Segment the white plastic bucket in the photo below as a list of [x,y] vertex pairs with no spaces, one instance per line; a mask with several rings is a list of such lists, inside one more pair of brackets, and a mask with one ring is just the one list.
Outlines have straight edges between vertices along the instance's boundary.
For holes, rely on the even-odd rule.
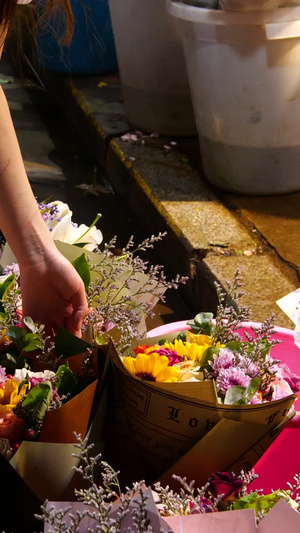
[[265,195],[300,191],[300,7],[280,8],[273,11],[244,13],[203,9],[167,0],[167,10],[180,20],[186,62],[196,121],[205,176],[209,182],[223,189],[240,193]]
[[166,12],[164,0],[109,0],[109,4],[116,48],[125,109],[129,123],[136,129],[150,133],[155,132],[164,135],[197,135],[196,127],[187,74],[180,30],[178,21]]

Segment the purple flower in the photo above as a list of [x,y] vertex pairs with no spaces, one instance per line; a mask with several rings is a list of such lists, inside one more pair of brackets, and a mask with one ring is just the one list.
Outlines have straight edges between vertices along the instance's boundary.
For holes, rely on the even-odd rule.
[[229,387],[238,386],[247,387],[251,379],[251,378],[244,373],[241,369],[234,367],[226,369],[221,369],[218,376],[217,375],[216,382],[218,387],[221,392],[226,393]]
[[169,361],[169,366],[172,366],[176,364],[177,363],[182,362],[182,357],[178,356],[177,352],[169,350],[170,349],[165,348],[161,348],[161,349],[151,351],[151,352],[148,353],[157,353],[160,355],[162,355],[168,357]]
[[192,502],[189,502],[190,514],[196,514],[207,513],[216,512],[218,511],[214,505],[212,501],[205,497],[201,497],[200,501],[198,505],[196,505]]
[[43,378],[29,377],[30,388],[32,388],[36,386],[38,384],[42,382],[47,381]]
[[251,398],[249,402],[249,404],[256,404],[263,403],[262,398],[261,400],[261,396],[257,391]]
[[20,271],[18,263],[12,263],[11,265],[7,265],[3,270],[3,275],[8,275],[15,274],[16,277],[19,277],[20,275]]
[[222,369],[227,369],[232,367],[234,363],[234,353],[230,350],[227,348],[221,348],[218,355],[214,355],[213,357],[214,359],[212,363],[212,366],[215,372],[219,372]]
[[235,499],[239,497],[242,490],[244,486],[244,481],[233,473],[225,472],[217,472],[209,477],[208,480],[209,485],[208,487],[208,491],[214,498],[218,498],[219,496],[223,495],[223,501],[230,501]]

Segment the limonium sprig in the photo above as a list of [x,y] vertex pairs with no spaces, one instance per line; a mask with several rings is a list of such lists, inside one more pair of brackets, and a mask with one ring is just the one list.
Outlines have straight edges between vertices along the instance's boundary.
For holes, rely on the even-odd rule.
[[235,331],[241,327],[241,323],[249,320],[250,312],[250,308],[245,306],[240,305],[240,299],[244,296],[244,292],[240,289],[244,286],[242,280],[240,273],[240,269],[237,269],[232,282],[228,280],[225,283],[226,287],[225,292],[219,283],[215,282],[218,304],[216,312],[215,323],[211,335],[214,339],[222,344],[225,344],[230,341],[236,341],[240,339],[239,335]]
[[[76,499],[88,507],[83,511],[77,511],[76,514],[70,513],[70,508],[56,511],[46,503],[41,506],[42,514],[38,518],[53,527],[52,533],[75,533],[86,516],[94,520],[92,532],[106,533],[126,531],[128,533],[143,533],[148,532],[156,533],[149,524],[146,508],[147,498],[144,492],[144,481],[134,483],[131,489],[127,488],[122,494],[118,480],[119,473],[113,470],[105,461],[101,461],[101,453],[92,458],[91,453],[94,444],[88,445],[87,437],[82,441],[80,435],[76,435],[78,443],[74,445],[78,448],[78,453],[72,454],[83,462],[80,466],[74,468],[91,485],[86,489],[75,490]],[[132,517],[133,527],[121,528],[125,517],[130,513]],[[117,514],[111,518],[112,502],[118,498],[119,505]],[[97,484],[95,480],[95,470],[99,465],[101,469],[101,484]],[[137,506],[133,509],[129,507],[133,500]]]
[[[128,346],[132,338],[141,336],[138,328],[141,320],[141,316],[150,317],[154,315],[153,306],[149,300],[143,297],[150,295],[164,302],[164,292],[171,288],[178,288],[179,283],[185,283],[188,278],[177,275],[172,281],[167,280],[161,265],[150,266],[136,254],[153,247],[154,243],[161,240],[165,234],[160,232],[157,236],[152,235],[150,238],[146,239],[134,249],[133,237],[131,237],[119,256],[115,256],[112,252],[116,242],[116,237],[105,245],[100,264],[95,265],[89,262],[89,267],[92,272],[96,273],[97,279],[91,282],[87,291],[88,303],[92,312],[88,315],[86,323],[90,324],[104,332],[109,324],[113,325],[119,330],[121,335],[120,342],[124,347]],[[141,274],[146,276],[142,279]]]

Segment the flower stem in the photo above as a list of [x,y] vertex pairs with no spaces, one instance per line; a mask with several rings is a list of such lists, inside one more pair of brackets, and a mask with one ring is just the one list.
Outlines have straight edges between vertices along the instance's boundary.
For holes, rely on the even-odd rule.
[[97,223],[99,219],[100,219],[102,215],[99,213],[98,213],[95,219],[91,225],[90,226],[73,244],[75,244],[79,242]]

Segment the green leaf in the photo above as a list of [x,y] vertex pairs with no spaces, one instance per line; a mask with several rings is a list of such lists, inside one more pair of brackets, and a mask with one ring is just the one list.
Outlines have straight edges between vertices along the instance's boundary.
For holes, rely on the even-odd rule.
[[15,344],[21,348],[22,348],[23,340],[24,337],[27,332],[24,328],[21,328],[16,326],[12,326],[7,329],[6,334]]
[[246,388],[238,385],[236,385],[228,388],[225,395],[224,404],[235,405],[243,405],[247,403],[248,403],[245,398],[245,396]]
[[211,335],[213,324],[212,322],[213,314],[209,312],[201,312],[196,315],[193,320],[189,321],[188,322],[187,324],[192,328],[193,332],[209,335]]
[[18,354],[8,353],[3,353],[1,354],[0,355],[0,365],[6,369],[7,373],[14,374],[15,369],[18,368],[30,368],[30,366],[26,360],[22,356],[17,353]]
[[25,378],[19,383],[18,392],[19,394],[23,386],[28,384],[29,382],[29,378],[28,373],[27,373]]
[[178,340],[182,340],[182,342],[186,342],[186,332],[184,331],[180,331],[176,338]]
[[101,333],[96,333],[95,336],[95,342],[99,345],[104,345],[108,343],[106,342]]
[[57,383],[56,385],[59,396],[66,395],[72,392],[76,386],[77,382],[74,375],[72,371],[69,367],[68,361],[65,365],[60,365],[56,373],[56,377],[57,376],[60,378]]
[[213,355],[218,355],[221,348],[220,347],[212,346],[210,347],[209,347],[203,352],[202,357],[200,361],[200,365],[201,369],[206,366],[208,365],[209,361],[212,361],[213,359]]
[[4,301],[6,297],[9,292],[13,287],[15,282],[15,274],[12,274],[6,278],[2,284],[0,284],[0,310],[1,312],[5,312],[2,302],[3,299]]
[[24,323],[29,330],[33,333],[37,333],[38,331],[38,329],[36,325],[31,317],[24,317],[23,320]]
[[231,350],[231,351],[235,351],[239,353],[241,352],[241,343],[235,342],[236,341],[231,341],[227,343],[226,343],[225,347]]
[[52,397],[52,384],[48,381],[39,383],[32,388],[26,396],[22,404],[22,408],[26,411],[27,415],[31,418],[42,421],[44,418],[49,407]]
[[278,490],[269,494],[260,496],[257,492],[250,493],[242,498],[236,500],[233,504],[233,509],[236,510],[240,509],[253,508],[257,513],[261,513],[263,510],[266,514],[283,495],[284,497],[283,491],[278,491]]
[[29,332],[26,329],[15,326],[11,326],[11,327],[7,329],[6,334],[16,345],[20,349],[26,352],[34,351],[39,348],[43,347],[43,342],[39,335]]
[[70,357],[84,352],[92,348],[92,345],[76,336],[72,334],[66,330],[60,327],[57,331],[55,342],[55,352],[57,357],[61,356],[66,357]]
[[79,248],[85,248],[83,247],[90,243],[87,242],[85,243],[74,243],[73,245]]
[[34,351],[39,348],[43,348],[43,341],[37,336],[32,333],[27,332],[24,336],[23,341],[23,351],[28,352]]
[[226,393],[224,401],[225,404],[236,405],[241,405],[248,404],[250,400],[258,390],[260,386],[261,382],[260,378],[256,377],[252,378],[248,386],[246,387],[239,386],[235,386],[229,387]]
[[167,341],[167,339],[165,338],[163,338],[159,340],[157,344],[160,346],[163,346]]
[[91,281],[90,270],[85,254],[83,253],[77,258],[72,262],[72,264],[80,276],[84,283],[86,292],[87,292],[89,286]]
[[261,379],[258,377],[254,377],[256,378],[252,378],[247,388],[245,393],[246,395],[247,403],[248,403],[250,399],[254,396],[257,391],[258,391],[261,384]]

